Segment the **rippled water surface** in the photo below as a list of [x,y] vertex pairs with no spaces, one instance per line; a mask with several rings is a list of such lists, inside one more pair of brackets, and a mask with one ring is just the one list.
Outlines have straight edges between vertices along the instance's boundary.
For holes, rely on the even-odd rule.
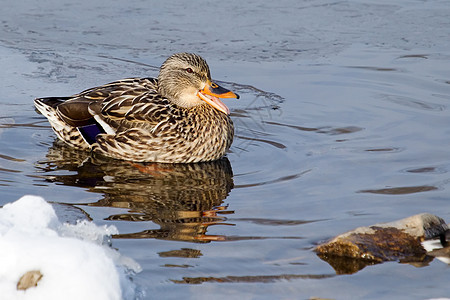
[[[425,299],[450,295],[448,266],[435,260],[413,265],[394,262],[370,266],[347,276],[315,255],[313,247],[328,238],[353,228],[397,219],[423,212],[435,213],[449,222],[450,120],[450,7],[447,1],[337,1],[280,1],[269,4],[261,1],[191,2],[182,1],[155,3],[144,1],[113,2],[97,0],[82,4],[63,1],[14,1],[2,6],[0,29],[0,76],[2,84],[0,99],[0,204],[14,201],[24,194],[38,194],[52,202],[69,204],[98,224],[114,224],[120,232],[113,240],[113,247],[140,263],[144,270],[134,277],[145,298],[170,299],[178,298],[199,299],[307,299],[315,297],[342,299]],[[236,128],[236,138],[226,158],[216,162],[192,165],[136,164],[88,157],[57,142],[45,118],[35,112],[32,103],[34,97],[67,95],[120,78],[136,76],[156,76],[161,63],[171,52],[196,51],[208,60],[214,80],[241,94],[241,100],[227,100]]]

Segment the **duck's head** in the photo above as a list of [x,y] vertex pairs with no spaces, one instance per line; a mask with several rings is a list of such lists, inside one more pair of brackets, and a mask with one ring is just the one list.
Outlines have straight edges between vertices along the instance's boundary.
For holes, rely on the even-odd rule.
[[179,106],[186,108],[190,108],[207,103],[216,109],[226,114],[230,113],[228,107],[218,98],[239,98],[238,95],[212,82],[209,68],[205,60],[198,55],[190,53],[179,53],[171,56],[162,64],[158,78],[158,85],[159,93],[170,101]]

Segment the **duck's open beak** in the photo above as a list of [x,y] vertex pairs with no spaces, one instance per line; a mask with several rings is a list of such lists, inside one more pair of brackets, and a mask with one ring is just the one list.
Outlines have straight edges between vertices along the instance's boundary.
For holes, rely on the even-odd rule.
[[210,105],[222,112],[228,115],[230,114],[230,110],[228,108],[219,98],[234,98],[239,99],[239,95],[234,93],[233,92],[218,85],[208,80],[208,81],[204,89],[200,90],[198,93],[199,97]]

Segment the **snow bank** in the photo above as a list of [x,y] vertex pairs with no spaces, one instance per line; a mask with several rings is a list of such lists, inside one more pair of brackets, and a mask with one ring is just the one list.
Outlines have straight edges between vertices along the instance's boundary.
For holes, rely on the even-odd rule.
[[[0,294],[2,299],[97,299],[134,299],[136,295],[136,288],[126,273],[140,271],[140,266],[130,259],[123,258],[117,251],[103,245],[104,239],[118,232],[114,226],[99,227],[91,222],[84,221],[75,225],[63,224],[59,221],[51,205],[42,198],[35,196],[25,196],[15,202],[6,205],[0,209]],[[26,273],[35,269],[43,275],[36,285],[25,290],[17,290],[17,284],[20,278]]]

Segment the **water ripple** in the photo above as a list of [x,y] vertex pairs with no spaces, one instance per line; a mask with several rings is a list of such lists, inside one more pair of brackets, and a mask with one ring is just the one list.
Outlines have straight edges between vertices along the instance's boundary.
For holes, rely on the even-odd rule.
[[393,153],[400,152],[404,149],[397,147],[387,147],[383,148],[371,148],[363,150],[366,152],[386,152]]
[[235,184],[235,188],[244,188],[260,186],[281,182],[292,180],[298,178],[307,173],[311,171],[313,169],[309,169],[300,173],[281,177],[276,179],[259,182],[246,184],[236,185]]
[[256,138],[241,136],[236,136],[236,137],[244,140],[248,140],[253,141],[266,143],[271,145],[279,149],[284,149],[288,148],[284,145],[280,143],[268,140]]
[[270,121],[266,121],[263,123],[267,124],[279,126],[286,127],[302,131],[311,132],[315,132],[330,135],[334,135],[349,134],[363,130],[364,128],[359,127],[357,126],[335,127],[327,126],[315,128],[309,127],[305,127],[296,125],[284,124],[276,122]]
[[7,155],[1,154],[0,155],[0,159],[3,159],[16,162],[24,162],[25,160],[23,159],[15,158]]
[[421,186],[414,186],[400,187],[396,187],[380,189],[373,189],[361,190],[358,192],[363,193],[383,194],[388,195],[400,195],[409,194],[438,190],[438,188],[434,186],[427,185],[423,185]]
[[409,168],[403,171],[410,173],[425,173],[438,174],[442,174],[447,172],[447,171],[441,168],[431,166],[429,167],[410,168]]
[[254,218],[233,218],[229,220],[232,221],[244,221],[260,225],[279,226],[279,225],[284,226],[293,226],[307,224],[322,221],[325,219],[315,220],[294,220],[276,219]]
[[382,99],[399,105],[422,110],[438,111],[442,111],[446,109],[446,106],[421,100],[416,99],[409,97],[397,95],[393,95],[385,94],[384,95],[380,95]]
[[285,280],[304,279],[323,279],[335,277],[337,275],[333,274],[282,274],[278,275],[267,275],[245,276],[237,276],[215,277],[185,277],[181,280],[170,280],[174,283],[179,284],[201,284],[206,282],[225,283],[268,283]]
[[21,173],[21,171],[17,170],[2,168],[0,168],[0,172],[4,172],[17,173]]
[[366,70],[375,71],[388,72],[399,71],[398,69],[394,68],[383,67],[365,66],[347,66],[347,68],[363,69]]

